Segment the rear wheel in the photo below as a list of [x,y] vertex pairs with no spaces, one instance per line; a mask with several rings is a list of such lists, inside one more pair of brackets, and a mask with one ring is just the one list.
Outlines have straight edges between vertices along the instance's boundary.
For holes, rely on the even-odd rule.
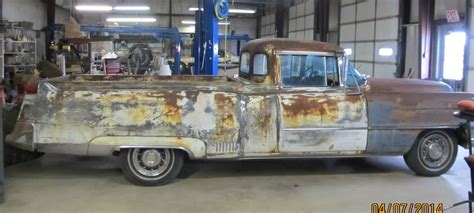
[[138,148],[126,149],[121,151],[122,165],[122,169],[128,180],[135,184],[143,186],[157,186],[164,185],[170,182],[178,175],[182,168],[184,155],[180,150],[166,149]]
[[430,177],[442,175],[450,169],[456,160],[457,150],[457,138],[451,133],[440,130],[434,130],[423,133],[417,140],[409,152],[403,156],[408,167],[418,175]]

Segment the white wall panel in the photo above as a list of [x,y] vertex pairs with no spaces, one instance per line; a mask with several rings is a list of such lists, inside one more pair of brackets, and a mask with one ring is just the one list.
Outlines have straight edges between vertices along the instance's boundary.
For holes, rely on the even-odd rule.
[[305,29],[314,29],[314,15],[309,15],[305,17]]
[[296,19],[293,19],[289,20],[289,31],[292,32],[296,31]]
[[304,40],[304,32],[303,31],[299,31],[297,32],[296,33],[296,39],[300,40]]
[[289,12],[289,17],[288,24],[289,22],[288,33],[289,33],[288,37],[293,38],[309,40],[314,40],[314,0],[305,0],[303,1],[299,1],[299,4],[290,7]]
[[309,0],[306,2],[305,9],[305,13],[306,15],[310,15],[314,14],[314,10],[315,6],[314,4],[314,0]]
[[359,41],[363,41],[374,40],[374,38],[375,22],[373,21],[369,22],[362,22],[357,24],[356,27],[357,32],[356,33],[356,40]]
[[295,32],[291,32],[290,34],[289,32],[289,38],[292,39],[296,39],[296,33]]
[[341,5],[343,5],[352,4],[356,2],[356,0],[341,0]]
[[[341,10],[340,19],[341,21],[339,39],[341,48],[351,48],[354,53],[348,57],[362,73],[371,75],[375,77],[386,78],[394,78],[393,73],[397,71],[398,63],[398,42],[400,28],[399,23],[399,0],[369,0],[357,1],[341,0]],[[381,48],[392,48],[393,54],[389,56],[380,56],[378,50]]]
[[356,25],[354,24],[350,24],[352,25],[345,25],[341,26],[340,31],[340,42],[353,41],[355,40],[355,33]]
[[395,74],[397,70],[397,66],[396,65],[386,64],[375,64],[374,67],[374,76],[372,77],[379,78],[395,78]]
[[374,43],[368,42],[366,43],[356,43],[355,52],[355,60],[360,61],[373,61],[374,57]]
[[383,18],[387,17],[398,16],[399,12],[399,0],[377,0],[377,18]]
[[355,22],[356,14],[356,7],[355,5],[351,5],[349,6],[345,6],[341,8],[341,16],[340,20],[341,24],[350,23],[351,23]]
[[399,30],[399,25],[398,27],[399,19],[397,18],[390,18],[392,19],[381,20],[377,20],[376,25],[376,39],[383,40],[395,40],[398,38]]
[[291,8],[290,6],[289,13],[289,18],[290,18],[293,19],[291,18],[296,18],[296,12],[297,14],[296,10],[296,6],[292,6]]
[[356,18],[357,16],[357,21],[362,21],[372,19],[376,18],[375,17],[375,1],[377,0],[366,0],[361,3],[357,4],[357,11]]
[[314,40],[314,30],[309,30],[305,31],[305,36],[304,34],[305,40],[309,40],[308,41]]
[[297,5],[296,15],[297,17],[302,16],[306,15],[305,14],[305,3],[302,3]]
[[297,18],[296,23],[297,21],[296,30],[304,30],[305,28],[305,18],[303,17],[299,17],[301,18]]

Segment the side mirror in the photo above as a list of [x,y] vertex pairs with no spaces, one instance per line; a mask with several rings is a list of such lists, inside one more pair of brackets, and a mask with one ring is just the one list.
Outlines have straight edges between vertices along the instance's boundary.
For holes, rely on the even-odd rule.
[[[345,94],[349,96],[354,95],[358,95],[362,94],[360,87],[358,84],[357,80],[352,72],[349,71],[350,64],[349,63],[349,59],[346,57],[344,57],[343,60],[341,71],[342,80]],[[351,87],[347,84],[350,80],[354,80],[352,81],[354,82],[356,87]]]

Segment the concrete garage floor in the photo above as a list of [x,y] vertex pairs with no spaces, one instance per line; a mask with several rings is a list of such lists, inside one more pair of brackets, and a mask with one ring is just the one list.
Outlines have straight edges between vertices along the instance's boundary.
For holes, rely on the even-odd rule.
[[[219,162],[200,162],[189,164],[174,183],[161,187],[141,187],[133,185],[126,181],[119,167],[118,158],[96,158],[55,155],[46,155],[39,159],[6,169],[6,186],[7,198],[6,203],[0,206],[0,212],[189,212],[370,212],[370,203],[375,202],[443,202],[446,206],[466,198],[469,185],[469,171],[462,158],[467,154],[467,150],[460,150],[456,164],[446,175],[434,178],[425,178],[413,176],[400,157],[356,159],[283,160],[265,161]],[[467,212],[467,206],[462,206],[448,212]]]

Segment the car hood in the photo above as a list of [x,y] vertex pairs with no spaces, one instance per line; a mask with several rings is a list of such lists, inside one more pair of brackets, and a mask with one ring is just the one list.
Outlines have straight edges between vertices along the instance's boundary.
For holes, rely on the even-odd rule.
[[443,82],[437,81],[428,80],[406,79],[381,79],[369,78],[365,90],[366,92],[377,93],[446,93],[453,92],[452,88],[447,84]]

